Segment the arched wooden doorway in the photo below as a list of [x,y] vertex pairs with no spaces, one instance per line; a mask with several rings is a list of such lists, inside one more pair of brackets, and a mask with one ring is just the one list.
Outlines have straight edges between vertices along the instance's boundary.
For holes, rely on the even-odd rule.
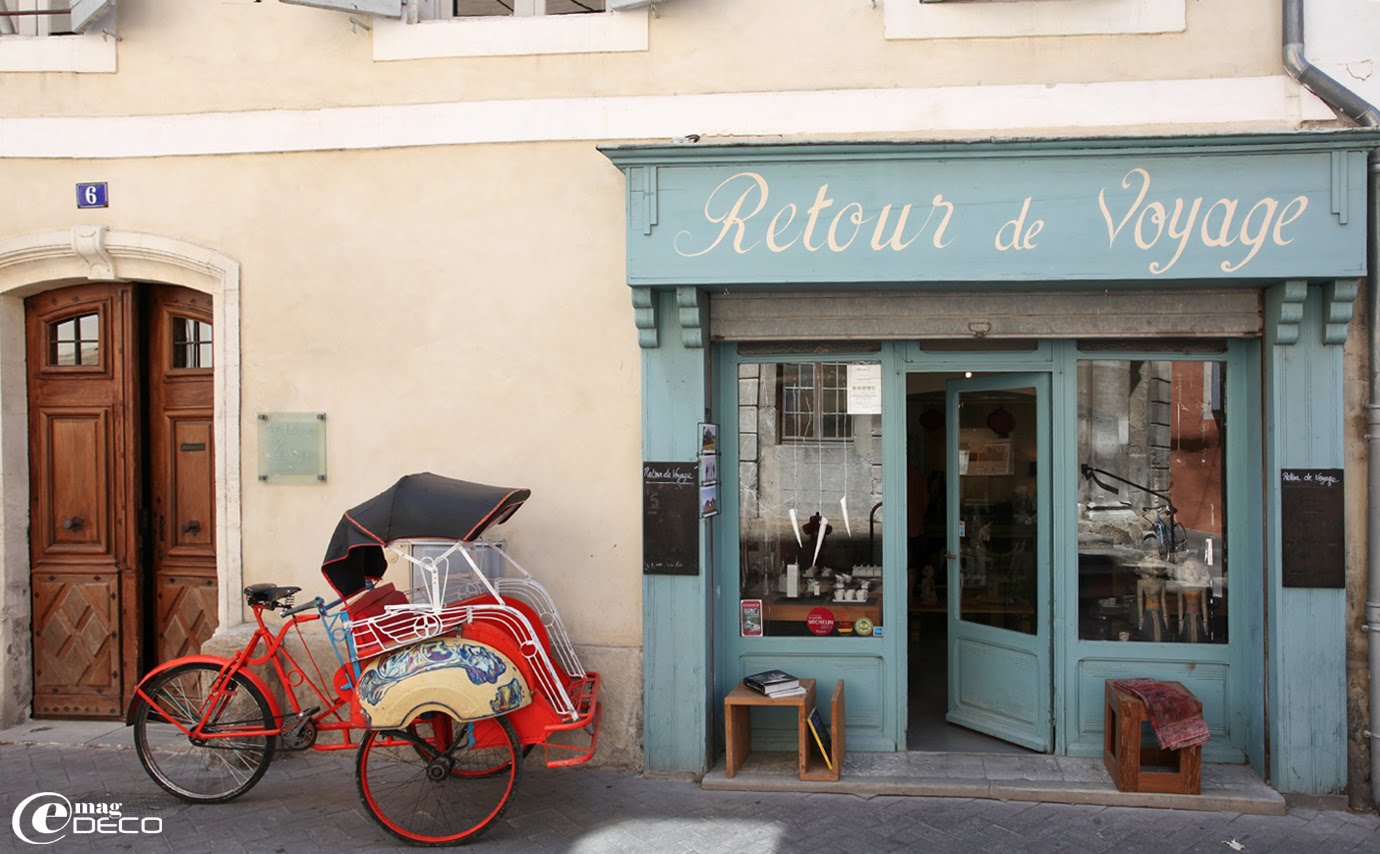
[[179,286],[97,282],[45,292],[25,299],[29,419],[30,535],[35,716],[113,717],[122,714],[140,674],[161,661],[197,651],[217,626],[216,520],[213,432],[213,329],[211,296]]

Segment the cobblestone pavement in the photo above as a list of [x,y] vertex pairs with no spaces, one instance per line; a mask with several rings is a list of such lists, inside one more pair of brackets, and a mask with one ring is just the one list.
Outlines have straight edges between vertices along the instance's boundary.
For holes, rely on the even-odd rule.
[[[532,761],[525,768],[523,784],[505,818],[469,849],[486,852],[876,852],[1115,852],[1167,854],[1174,852],[1380,852],[1380,816],[1298,809],[1277,817],[1145,809],[1088,807],[949,798],[709,792],[688,781],[644,778],[616,771],[582,768],[549,770]],[[227,852],[293,854],[297,852],[398,850],[361,807],[354,784],[352,754],[306,754],[277,759],[257,787],[234,803],[195,807],[166,796],[146,775],[131,749],[0,745],[0,850]],[[164,832],[148,836],[68,836],[49,846],[31,847],[15,837],[10,823],[17,804],[40,790],[58,792],[75,802],[120,802],[125,816],[159,816]]]

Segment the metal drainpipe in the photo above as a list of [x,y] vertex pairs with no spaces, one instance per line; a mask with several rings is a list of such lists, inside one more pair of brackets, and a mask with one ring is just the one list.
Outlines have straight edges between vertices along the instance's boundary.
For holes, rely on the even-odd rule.
[[[1368,635],[1370,729],[1365,733],[1370,740],[1372,797],[1380,807],[1380,691],[1380,327],[1380,163],[1380,149],[1374,149],[1369,156],[1369,202],[1368,327],[1370,363],[1369,391],[1370,403],[1366,406],[1368,486],[1367,546],[1367,567],[1368,579],[1365,618]],[[1283,61],[1289,74],[1330,106],[1363,126],[1380,127],[1380,110],[1311,64],[1304,55],[1304,0],[1284,0]]]

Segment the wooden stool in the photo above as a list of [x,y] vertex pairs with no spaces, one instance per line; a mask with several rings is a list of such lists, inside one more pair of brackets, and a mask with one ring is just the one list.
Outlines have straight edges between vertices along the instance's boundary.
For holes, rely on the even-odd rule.
[[[1112,679],[1105,681],[1106,705],[1104,743],[1104,764],[1118,789],[1124,792],[1143,792],[1177,794],[1199,794],[1201,787],[1201,744],[1176,750],[1166,750],[1156,747],[1143,747],[1141,743],[1142,724],[1150,719],[1146,704],[1136,696],[1116,689]],[[1169,772],[1142,770],[1144,765],[1163,766],[1177,769]],[[1167,683],[1187,691],[1176,681]]]

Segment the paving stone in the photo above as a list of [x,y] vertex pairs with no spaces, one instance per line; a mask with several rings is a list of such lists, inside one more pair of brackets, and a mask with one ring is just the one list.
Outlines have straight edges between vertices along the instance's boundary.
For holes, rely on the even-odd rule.
[[[1223,842],[1236,837],[1247,845],[1246,854],[1289,852],[1380,852],[1380,817],[1300,808],[1280,817],[960,798],[857,796],[816,791],[780,792],[713,791],[684,780],[653,779],[602,769],[546,769],[532,763],[507,815],[480,842],[484,854],[571,852],[775,852],[856,851],[880,854],[893,851],[1082,854],[1191,851],[1230,854]],[[0,851],[15,849],[8,821],[17,802],[37,791],[57,791],[94,802],[121,801],[128,813],[163,817],[165,833],[134,844],[106,839],[63,839],[62,851],[109,851],[282,854],[404,850],[366,815],[358,799],[350,753],[308,753],[275,762],[256,789],[237,801],[221,805],[189,805],[169,797],[147,778],[131,749],[35,745],[0,745]],[[1067,777],[1079,765],[994,763],[1014,770],[1055,767]],[[970,756],[949,759],[949,768],[974,767]],[[926,759],[931,768],[944,766],[943,760]]]

